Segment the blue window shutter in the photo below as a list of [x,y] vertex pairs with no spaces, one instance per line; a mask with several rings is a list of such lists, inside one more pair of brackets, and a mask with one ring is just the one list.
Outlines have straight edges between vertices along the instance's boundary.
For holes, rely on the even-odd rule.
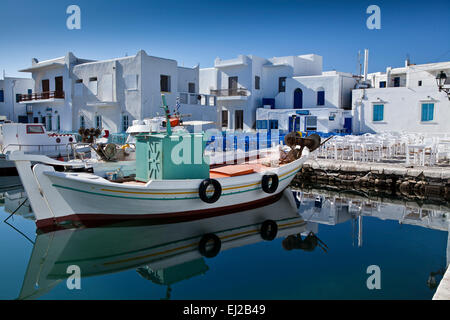
[[325,105],[325,92],[323,91],[318,91],[317,94],[317,105]]
[[421,117],[421,121],[432,121],[434,118],[434,104],[432,103],[424,103],[423,105],[422,103]]
[[384,105],[374,105],[373,108],[373,121],[383,121],[384,119]]

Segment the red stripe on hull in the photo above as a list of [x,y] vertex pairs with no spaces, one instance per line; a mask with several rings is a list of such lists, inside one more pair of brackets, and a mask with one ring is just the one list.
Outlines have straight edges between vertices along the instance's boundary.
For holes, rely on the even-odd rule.
[[235,213],[257,208],[271,204],[279,200],[284,192],[281,192],[266,198],[250,202],[223,207],[192,211],[187,211],[172,213],[132,215],[120,214],[75,214],[62,217],[45,219],[36,221],[36,225],[40,232],[44,233],[59,230],[72,228],[81,226],[91,228],[126,222],[140,222],[139,225],[146,223],[155,224],[165,224],[174,223],[207,218]]

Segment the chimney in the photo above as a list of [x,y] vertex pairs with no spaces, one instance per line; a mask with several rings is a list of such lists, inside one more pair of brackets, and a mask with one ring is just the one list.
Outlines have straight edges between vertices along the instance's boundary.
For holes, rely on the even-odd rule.
[[364,51],[364,81],[367,81],[368,71],[368,63],[369,51],[370,50],[366,49]]

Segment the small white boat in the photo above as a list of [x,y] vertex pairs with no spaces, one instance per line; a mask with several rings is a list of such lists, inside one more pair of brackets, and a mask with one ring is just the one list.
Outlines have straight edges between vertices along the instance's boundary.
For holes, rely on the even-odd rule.
[[63,134],[47,132],[43,124],[4,123],[0,124],[0,175],[3,171],[6,175],[10,170],[14,168],[14,163],[6,160],[5,155],[9,152],[18,151],[22,151],[27,154],[39,154],[54,158],[66,158],[68,154],[72,152],[72,145],[76,143],[76,139],[75,135],[69,134]]
[[[36,225],[41,229],[57,226],[62,224],[81,223],[85,225],[102,224],[133,219],[154,219],[165,221],[176,219],[190,219],[220,215],[248,209],[264,205],[280,196],[282,192],[290,183],[307,158],[309,153],[296,151],[297,157],[284,164],[278,164],[279,154],[274,162],[274,157],[262,158],[237,165],[233,164],[211,168],[204,155],[206,140],[202,133],[172,133],[169,123],[166,133],[161,134],[157,133],[141,134],[137,136],[136,151],[136,177],[134,181],[121,182],[111,181],[94,174],[82,172],[56,172],[53,166],[58,165],[66,166],[70,164],[53,160],[43,156],[25,154],[19,151],[9,154],[9,160],[14,161],[36,217]],[[317,135],[317,139],[301,139],[304,143],[301,149],[309,145],[313,151],[320,145],[320,139]],[[39,162],[32,169],[31,162]],[[293,142],[297,138],[289,137]]]

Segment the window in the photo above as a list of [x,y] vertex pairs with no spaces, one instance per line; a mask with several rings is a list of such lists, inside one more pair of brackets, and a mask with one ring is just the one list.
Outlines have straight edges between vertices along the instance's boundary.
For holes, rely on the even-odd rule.
[[102,129],[102,116],[98,115],[95,118],[96,128]]
[[32,95],[32,89],[28,89],[27,91],[28,95]]
[[190,93],[194,93],[196,92],[195,87],[195,83],[190,82],[189,84],[188,82],[188,92]]
[[378,105],[373,105],[373,121],[383,121],[384,119],[384,105],[380,104],[376,104]]
[[0,102],[4,102],[4,90],[0,90]]
[[269,120],[269,129],[278,129],[278,120]]
[[394,83],[394,87],[400,87],[400,77],[396,77],[393,79]]
[[242,130],[243,128],[243,110],[236,110],[235,113],[235,130]]
[[78,79],[74,82],[77,83],[83,83],[83,79]]
[[432,103],[423,103],[422,105],[421,120],[422,122],[433,121],[434,119],[434,104]]
[[93,77],[89,78],[89,89],[93,95],[97,95],[98,93],[98,82],[97,77]]
[[386,81],[380,81],[379,83],[379,87],[382,88],[386,88]]
[[266,120],[257,120],[256,123],[256,129],[267,129],[268,125],[268,121]]
[[279,80],[279,92],[285,92],[286,88],[286,77],[280,77]]
[[160,88],[161,92],[170,92],[171,88],[170,87],[170,76],[165,75],[161,75],[160,78]]
[[122,132],[126,132],[129,126],[129,119],[128,115],[123,115],[122,120]]
[[255,90],[260,90],[260,78],[259,76],[255,76]]
[[325,91],[318,91],[317,94],[317,105],[321,105],[319,106],[325,105]]
[[305,116],[305,130],[308,131],[317,131],[317,116]]
[[418,82],[418,86],[422,86],[422,80],[419,80]]
[[61,129],[61,122],[60,115],[57,115],[57,131],[60,131]]
[[20,96],[20,94],[16,94],[16,103],[19,103],[20,101],[21,94]]
[[224,128],[228,128],[228,111],[226,110],[222,110],[222,127]]
[[80,116],[80,128],[84,128],[86,127],[85,118],[84,116]]
[[40,125],[27,125],[27,134],[43,134],[44,132],[44,128]]

